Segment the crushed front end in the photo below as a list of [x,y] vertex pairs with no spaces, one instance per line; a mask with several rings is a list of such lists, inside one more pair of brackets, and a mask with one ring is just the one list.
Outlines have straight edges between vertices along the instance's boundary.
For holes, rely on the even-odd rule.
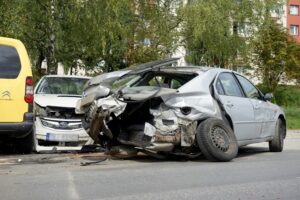
[[42,107],[37,104],[35,106],[36,115],[35,120],[35,133],[37,145],[37,151],[43,150],[43,147],[75,147],[80,146],[86,143],[89,139],[89,137],[84,129],[83,129],[81,120],[82,116],[75,113],[75,108],[71,108],[59,107],[50,106]]

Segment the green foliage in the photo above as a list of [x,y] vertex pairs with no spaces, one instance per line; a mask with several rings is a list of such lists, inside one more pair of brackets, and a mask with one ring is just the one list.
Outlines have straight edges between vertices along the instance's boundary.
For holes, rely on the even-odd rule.
[[286,60],[285,70],[286,78],[290,80],[296,80],[296,82],[299,86],[300,84],[300,44],[296,42],[292,41],[289,44],[287,51],[288,51],[289,56],[287,62]]
[[265,22],[258,32],[255,38],[253,43],[254,47],[253,58],[254,56],[253,62],[257,65],[256,72],[262,76],[263,84],[267,86],[267,87],[271,92],[275,92],[278,84],[285,70],[285,65],[288,59],[288,53],[287,49],[289,44],[289,38],[285,30],[281,26],[269,19],[265,21]]
[[[276,92],[274,93],[274,97],[273,102],[283,107],[287,120],[287,128],[290,129],[300,129],[300,88],[299,86],[285,85],[279,85],[277,88]],[[265,93],[270,92],[267,87],[261,84],[258,86],[263,93]]]
[[[292,86],[280,85],[274,95],[277,103],[280,105],[287,107],[300,107],[300,88],[296,86]],[[300,118],[299,119],[300,121]]]
[[300,107],[285,107],[284,110],[286,115],[287,123],[287,128],[290,129],[300,129]]
[[249,54],[249,39],[251,38],[263,19],[264,11],[275,5],[279,1],[265,1],[255,0],[251,1],[245,0],[233,1],[221,0],[217,1],[211,0],[191,0],[187,6],[183,8],[180,12],[184,19],[183,28],[183,33],[186,46],[188,51],[187,60],[194,64],[215,65],[223,67],[246,64]]
[[[300,88],[299,86],[285,85],[280,85],[276,88],[278,89],[273,93],[274,97],[274,103],[275,103],[281,106],[287,107],[291,106],[292,107],[300,107]],[[260,84],[259,83],[258,87],[263,93],[267,93],[271,92],[266,85]]]
[[268,89],[269,91],[274,92],[276,91],[278,84],[282,79],[285,72],[289,70],[294,71],[297,67],[293,68],[300,62],[299,58],[300,49],[296,43],[292,39],[281,26],[275,23],[270,19],[265,21],[261,28],[258,32],[253,42],[254,49],[253,56],[253,61],[258,67],[255,68],[256,72],[262,77],[263,83]]
[[[28,48],[30,56],[38,74],[41,74],[41,62],[46,59],[51,73],[56,73],[57,62],[62,62],[67,69],[74,68],[79,65],[88,69],[100,68],[104,71],[110,71],[126,67],[133,64],[166,57],[171,53],[175,46],[176,37],[178,36],[178,23],[173,6],[181,1],[178,0],[155,0],[153,4],[146,0],[140,0],[136,1],[130,0],[94,0],[90,1],[76,0],[25,0],[19,1],[15,0],[7,1],[1,0],[0,18],[1,35],[17,38],[22,40]],[[147,44],[143,41],[149,41]]]
[[178,0],[155,0],[153,5],[148,3],[150,2],[143,0],[141,0],[134,6],[137,7],[131,31],[133,38],[130,40],[135,42],[131,44],[131,48],[128,55],[128,60],[129,64],[146,62],[156,60],[167,56],[171,54],[177,46],[176,41],[178,40],[179,36],[178,28],[181,21],[179,17],[175,15],[175,9],[180,1]]

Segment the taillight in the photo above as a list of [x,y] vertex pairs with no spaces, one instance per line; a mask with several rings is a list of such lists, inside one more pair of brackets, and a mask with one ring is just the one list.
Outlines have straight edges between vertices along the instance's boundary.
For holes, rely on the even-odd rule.
[[33,80],[31,76],[27,77],[26,78],[26,84],[25,91],[25,95],[24,99],[26,103],[33,103],[33,98],[34,100],[33,93]]

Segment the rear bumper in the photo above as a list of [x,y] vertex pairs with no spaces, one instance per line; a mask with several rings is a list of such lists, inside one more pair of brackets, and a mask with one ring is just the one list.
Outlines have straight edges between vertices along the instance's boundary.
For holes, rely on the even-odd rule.
[[0,123],[0,137],[17,138],[23,138],[29,135],[33,128],[33,113],[25,113],[23,117],[23,122],[17,123]]

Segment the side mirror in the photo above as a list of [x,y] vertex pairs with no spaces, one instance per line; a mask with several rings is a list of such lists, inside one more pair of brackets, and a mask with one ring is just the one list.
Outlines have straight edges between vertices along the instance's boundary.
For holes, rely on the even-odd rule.
[[264,95],[264,99],[268,101],[272,101],[270,100],[273,98],[273,94],[271,93],[267,93]]

